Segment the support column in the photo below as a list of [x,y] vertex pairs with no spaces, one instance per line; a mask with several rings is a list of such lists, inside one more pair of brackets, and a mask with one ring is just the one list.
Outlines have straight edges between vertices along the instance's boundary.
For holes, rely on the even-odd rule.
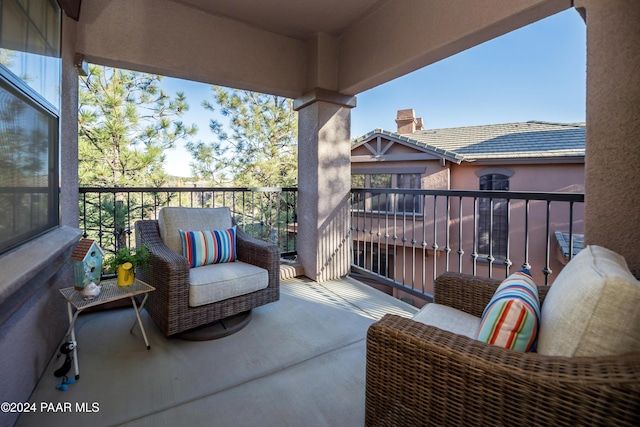
[[348,274],[351,262],[349,201],[350,191],[350,109],[355,107],[356,98],[321,89],[316,89],[294,102],[294,108],[299,112],[298,151],[298,227],[297,252],[306,276],[319,282],[335,279]]
[[60,162],[62,166],[60,170],[60,224],[79,228],[79,203],[78,144],[78,109],[79,87],[78,72],[75,66],[75,49],[78,23],[67,16],[63,16],[62,23],[62,79],[60,123],[61,130],[60,153]]
[[587,39],[587,72],[585,190],[585,243],[604,246],[624,256],[631,270],[640,271],[640,227],[638,223],[640,212],[640,33],[638,25],[640,21],[640,8],[636,0],[576,0],[575,5],[586,19]]

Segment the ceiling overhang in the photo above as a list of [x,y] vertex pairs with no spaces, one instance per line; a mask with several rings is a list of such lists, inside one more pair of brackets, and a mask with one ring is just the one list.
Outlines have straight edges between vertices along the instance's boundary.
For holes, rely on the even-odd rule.
[[79,0],[59,0],[69,17],[79,16],[77,48],[90,62],[232,87],[297,98],[318,88],[339,94],[352,96],[572,6],[572,0],[488,0],[481,2],[454,2],[441,0],[243,0],[82,0],[82,14]]

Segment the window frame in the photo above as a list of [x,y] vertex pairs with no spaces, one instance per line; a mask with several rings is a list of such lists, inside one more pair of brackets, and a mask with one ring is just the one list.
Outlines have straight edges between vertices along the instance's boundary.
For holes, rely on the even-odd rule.
[[[477,247],[476,252],[480,258],[489,259],[498,259],[505,260],[508,255],[509,230],[510,226],[509,221],[509,204],[507,199],[499,198],[489,198],[482,197],[478,199],[477,232]],[[513,174],[511,171],[499,169],[487,169],[478,174],[480,191],[509,191],[510,187],[510,179]],[[482,237],[486,234],[486,238]]]
[[[0,191],[6,195],[9,202],[8,210],[12,216],[7,221],[6,227],[15,232],[0,240],[0,256],[60,226],[60,162],[59,158],[60,148],[60,114],[59,107],[54,106],[36,87],[30,85],[5,66],[0,64],[0,88],[7,93],[11,100],[15,99],[28,110],[22,115],[17,115],[18,118],[32,114],[43,117],[41,126],[36,129],[46,129],[46,135],[42,141],[43,149],[46,141],[46,154],[41,155],[40,162],[46,160],[46,167],[42,168],[38,177],[42,178],[46,177],[46,186],[22,184],[15,184],[15,179],[8,175],[7,183],[0,183]],[[61,11],[57,3],[46,0],[53,7],[57,8],[57,16],[59,20],[56,34],[51,33],[55,38],[53,44],[60,47],[61,41],[62,22]],[[25,231],[20,230],[21,224],[17,224],[17,218],[25,212],[29,214],[29,225],[24,227]],[[56,56],[55,51],[53,57],[57,59],[59,70],[57,77],[57,85],[61,86],[61,57],[59,48]],[[46,199],[46,208],[38,209],[37,205],[42,202],[42,198]],[[24,211],[18,209],[20,204],[28,206]],[[9,156],[6,160],[10,162],[14,160]],[[35,176],[27,176],[32,180]],[[2,18],[0,13],[0,24]],[[60,99],[58,94],[58,105]]]
[[[398,171],[390,172],[386,171],[354,172],[351,175],[351,182],[353,188],[355,179],[364,183],[363,188],[387,188],[391,190],[398,189],[422,189],[422,173],[411,171]],[[422,201],[419,195],[404,195],[404,198],[409,197],[413,197],[412,205],[418,207],[414,210],[399,209],[402,202],[400,194],[390,193],[379,193],[375,195],[369,193],[364,199],[352,204],[352,208],[361,211],[365,210],[369,212],[382,213],[401,215],[422,215],[423,211]],[[417,187],[398,187],[399,175],[415,175]],[[373,186],[372,176],[378,176],[389,175],[389,187]],[[384,210],[379,208],[383,205],[387,207]],[[362,176],[365,179],[353,178]],[[374,204],[373,198],[378,199]]]

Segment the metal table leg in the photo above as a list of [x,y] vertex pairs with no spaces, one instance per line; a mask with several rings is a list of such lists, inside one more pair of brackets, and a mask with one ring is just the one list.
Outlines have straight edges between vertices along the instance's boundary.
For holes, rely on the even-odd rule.
[[[148,293],[146,293],[139,307],[137,305],[135,297],[131,296],[132,303],[134,308],[138,324],[139,324],[145,343],[148,350],[150,349],[150,345],[147,338],[145,330],[143,326],[142,321],[140,316],[140,312],[144,306],[148,297]],[[135,320],[130,330],[131,334],[136,324]]]
[[75,330],[74,325],[80,311],[78,310],[73,314],[72,304],[68,301],[68,315],[70,324],[69,328],[65,337],[70,335],[73,342],[76,343],[73,350],[73,360],[75,372],[75,379],[78,380],[79,378],[79,367],[77,351],[77,343],[75,335]]

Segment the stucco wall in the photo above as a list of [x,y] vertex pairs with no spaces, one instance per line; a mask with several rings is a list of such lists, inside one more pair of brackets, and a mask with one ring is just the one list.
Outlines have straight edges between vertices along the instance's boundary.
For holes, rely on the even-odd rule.
[[[75,228],[78,224],[77,143],[77,97],[78,83],[73,61],[75,41],[75,22],[64,16],[63,21],[63,49],[62,53],[63,71],[61,118],[62,131],[61,138],[61,172],[60,217],[61,225],[69,226],[45,235],[16,249],[26,253],[20,259],[27,264],[29,259],[46,259],[51,256],[51,261],[39,271],[32,271],[16,262],[3,265],[3,269],[21,270],[22,274],[30,276],[15,293],[2,301],[13,310],[17,308],[0,326],[0,370],[2,377],[0,384],[0,395],[3,401],[26,402],[60,343],[68,326],[66,302],[57,289],[73,284],[73,271],[68,260],[72,247],[80,237],[81,231]],[[0,426],[12,425],[20,414],[14,413],[0,413]],[[50,377],[51,387],[55,386],[57,379]],[[5,261],[11,254],[2,256]],[[54,256],[55,251],[62,251]],[[5,305],[1,310],[8,310]],[[67,249],[62,249],[63,243]]]
[[583,163],[566,163],[562,164],[500,165],[452,165],[451,180],[451,188],[460,189],[479,190],[478,174],[487,169],[495,170],[500,168],[509,170],[514,173],[510,178],[510,191],[519,191],[560,192],[584,192],[585,171]]

